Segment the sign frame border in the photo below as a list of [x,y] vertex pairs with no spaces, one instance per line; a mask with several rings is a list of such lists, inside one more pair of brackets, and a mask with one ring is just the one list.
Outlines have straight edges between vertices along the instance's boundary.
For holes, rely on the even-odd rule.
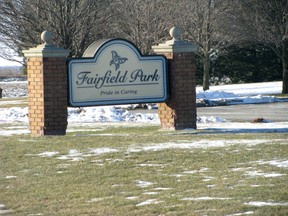
[[[89,46],[84,53],[84,55],[89,57],[72,58],[68,59],[67,63],[68,75],[68,106],[73,107],[95,106],[114,105],[128,104],[147,103],[154,103],[165,102],[169,99],[168,67],[168,61],[165,55],[143,55],[139,49],[131,42],[125,39],[115,38],[113,39],[107,39],[96,41]],[[153,97],[153,96],[145,98],[140,99],[121,99],[101,100],[97,100],[82,102],[77,102],[73,101],[73,93],[72,88],[73,84],[72,75],[72,64],[91,63],[96,63],[101,52],[111,45],[116,43],[121,43],[126,45],[138,56],[139,61],[143,61],[147,60],[154,61],[152,60],[162,61],[163,69],[163,93],[161,97]],[[96,49],[93,54],[93,48]],[[92,58],[91,51],[93,55],[94,54]]]

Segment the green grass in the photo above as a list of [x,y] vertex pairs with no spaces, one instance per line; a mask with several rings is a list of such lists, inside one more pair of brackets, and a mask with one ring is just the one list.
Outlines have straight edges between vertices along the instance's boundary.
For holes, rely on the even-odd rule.
[[[99,129],[92,132],[76,132],[70,133],[66,136],[32,138],[28,135],[2,136],[0,144],[0,204],[4,204],[6,209],[14,211],[9,215],[31,215],[35,214],[52,215],[229,215],[238,213],[253,212],[253,215],[286,215],[288,208],[288,177],[287,168],[282,168],[268,163],[272,161],[288,161],[287,142],[288,134],[202,134],[195,131],[161,131],[157,126],[137,127],[105,127],[98,124],[94,129]],[[233,144],[224,147],[190,148],[168,148],[155,151],[142,150],[147,147],[173,144],[177,145],[197,143],[201,141],[205,145],[220,142],[228,142]],[[80,161],[72,161],[72,155],[66,160],[57,159],[61,156],[66,156],[70,153],[82,153]],[[254,201],[275,203],[279,205],[257,207],[246,204]],[[105,148],[117,150],[109,153],[97,154],[91,154],[91,149],[103,150]],[[248,175],[255,171],[266,174],[284,174],[278,177],[265,177],[261,175]],[[41,157],[39,154],[44,152],[59,152],[55,155],[50,157]],[[254,140],[263,140],[262,144],[252,145]],[[147,205],[141,205],[148,200],[154,203]],[[200,197],[219,198],[209,200]],[[14,178],[7,178],[7,176],[18,176]]]

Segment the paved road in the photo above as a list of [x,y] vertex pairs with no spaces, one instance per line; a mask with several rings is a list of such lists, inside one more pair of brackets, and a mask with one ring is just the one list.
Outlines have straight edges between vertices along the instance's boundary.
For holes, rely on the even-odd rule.
[[221,117],[229,121],[236,122],[251,122],[257,118],[263,118],[270,121],[275,122],[288,122],[288,101],[283,103],[277,103],[259,104],[237,105],[226,106],[208,107],[201,107],[197,108],[197,116],[216,116]]
[[[215,116],[224,118],[228,121],[235,122],[252,122],[254,119],[261,118],[275,122],[288,122],[288,102],[281,103],[277,103],[257,104],[235,105],[227,106],[203,107],[197,107],[197,116]],[[131,110],[131,112],[138,113],[157,113],[157,110]]]

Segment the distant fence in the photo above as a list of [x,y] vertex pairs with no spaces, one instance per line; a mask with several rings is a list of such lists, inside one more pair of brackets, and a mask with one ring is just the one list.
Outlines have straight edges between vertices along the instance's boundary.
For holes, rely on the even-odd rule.
[[23,75],[23,67],[21,66],[0,66],[0,77],[3,76],[14,76]]

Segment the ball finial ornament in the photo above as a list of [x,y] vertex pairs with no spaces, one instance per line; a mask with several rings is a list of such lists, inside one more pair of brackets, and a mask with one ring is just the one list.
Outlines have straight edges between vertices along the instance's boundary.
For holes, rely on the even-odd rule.
[[45,32],[42,32],[41,36],[41,40],[43,41],[45,45],[50,45],[52,44],[53,34],[54,33],[47,31],[43,31]]
[[174,40],[180,40],[181,32],[179,28],[177,27],[172,27],[169,32],[171,36],[171,38],[172,36]]

